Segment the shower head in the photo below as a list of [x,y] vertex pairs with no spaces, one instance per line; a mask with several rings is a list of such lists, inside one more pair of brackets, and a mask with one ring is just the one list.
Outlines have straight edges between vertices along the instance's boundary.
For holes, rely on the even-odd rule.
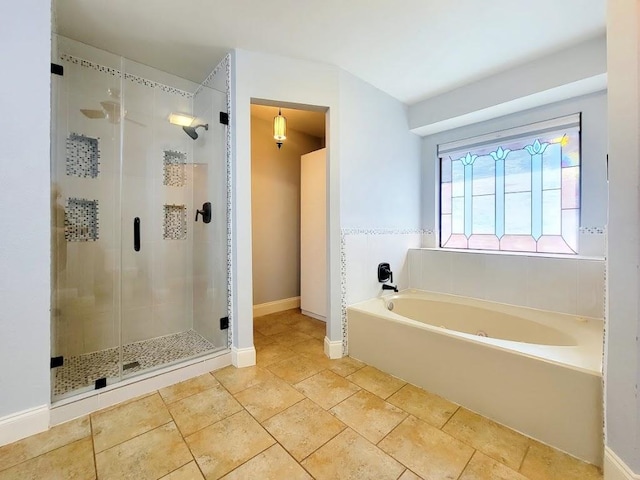
[[204,127],[208,132],[208,124],[202,124],[191,127],[192,126],[183,126],[183,130],[194,140],[198,138],[198,135],[196,131],[197,128]]

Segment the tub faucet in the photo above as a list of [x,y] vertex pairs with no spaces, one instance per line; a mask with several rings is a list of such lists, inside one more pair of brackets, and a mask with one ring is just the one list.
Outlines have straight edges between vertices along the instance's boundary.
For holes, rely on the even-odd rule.
[[382,288],[384,290],[393,290],[394,292],[398,292],[397,286],[390,284],[385,283],[388,282],[393,282],[393,275],[389,263],[380,263],[378,266],[378,282],[383,283]]

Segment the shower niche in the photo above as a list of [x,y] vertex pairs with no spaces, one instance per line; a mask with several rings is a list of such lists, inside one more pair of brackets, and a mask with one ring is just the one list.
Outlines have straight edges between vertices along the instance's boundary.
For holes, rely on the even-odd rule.
[[[52,62],[63,66],[63,75],[52,74],[52,264],[51,379],[53,402],[112,385],[129,378],[208,355],[217,354],[228,350],[228,330],[220,330],[220,318],[228,317],[227,126],[217,121],[220,112],[227,112],[226,68],[220,68],[202,85],[59,36],[55,38]],[[168,121],[170,114],[178,112],[194,117],[194,125],[208,125],[195,134]],[[206,202],[210,202],[210,224],[194,220]]]

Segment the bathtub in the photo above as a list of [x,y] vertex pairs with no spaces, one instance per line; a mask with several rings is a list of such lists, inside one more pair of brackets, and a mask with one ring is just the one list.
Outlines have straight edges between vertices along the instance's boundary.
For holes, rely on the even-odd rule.
[[602,364],[603,320],[549,312],[456,296],[413,290],[407,290],[349,306],[347,310],[349,355],[402,379],[448,399],[524,434],[595,465],[602,465],[603,449]]

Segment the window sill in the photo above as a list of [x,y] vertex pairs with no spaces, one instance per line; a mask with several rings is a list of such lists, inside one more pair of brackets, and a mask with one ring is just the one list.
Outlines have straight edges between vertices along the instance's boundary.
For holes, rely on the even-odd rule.
[[592,256],[565,254],[538,253],[532,252],[524,252],[508,251],[461,249],[430,247],[422,247],[418,250],[423,250],[460,253],[482,254],[506,256],[517,256],[536,257],[549,258],[570,259],[594,261],[605,261],[605,256]]

